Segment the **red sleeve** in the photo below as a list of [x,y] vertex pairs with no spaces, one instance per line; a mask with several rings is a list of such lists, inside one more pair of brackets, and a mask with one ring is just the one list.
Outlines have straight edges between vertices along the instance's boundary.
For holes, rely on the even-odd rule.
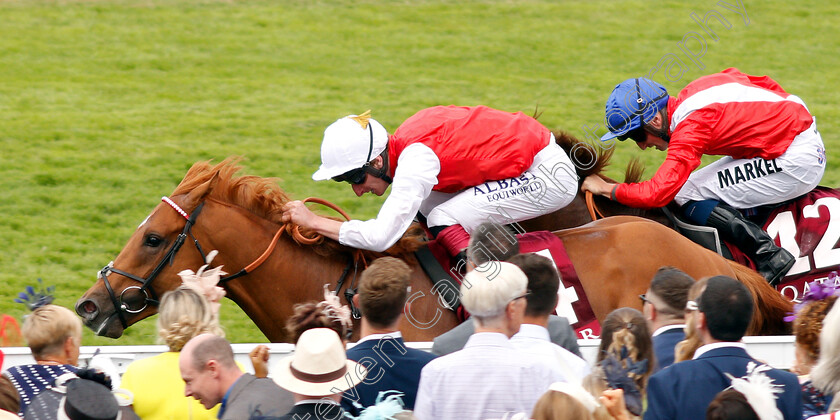
[[672,135],[666,159],[650,180],[638,183],[620,184],[616,190],[616,200],[628,206],[639,208],[651,208],[662,207],[672,201],[687,180],[692,171],[700,165],[705,145],[708,141],[708,126],[704,124],[698,124],[687,120],[680,124],[677,130]]
[[695,162],[686,162],[672,157],[670,152],[665,161],[656,172],[652,179],[641,183],[620,184],[616,190],[616,200],[630,207],[647,208],[663,207],[672,201],[686,181],[692,170],[699,166],[699,159]]
[[747,78],[751,84],[766,89],[776,92],[781,93],[786,93],[780,85],[774,80],[768,76],[755,76],[746,74],[741,72],[735,68],[729,68],[721,72]]

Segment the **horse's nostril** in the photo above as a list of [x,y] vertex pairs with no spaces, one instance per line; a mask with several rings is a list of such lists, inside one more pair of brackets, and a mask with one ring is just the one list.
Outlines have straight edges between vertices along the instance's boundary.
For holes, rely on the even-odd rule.
[[83,311],[87,314],[91,314],[95,312],[96,312],[97,308],[95,304],[91,301],[87,301],[83,303],[82,307]]

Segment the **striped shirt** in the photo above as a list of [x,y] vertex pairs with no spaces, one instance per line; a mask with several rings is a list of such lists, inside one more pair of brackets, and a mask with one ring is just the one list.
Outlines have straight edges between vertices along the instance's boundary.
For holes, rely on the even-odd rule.
[[74,366],[70,365],[48,365],[31,364],[27,365],[12,366],[3,373],[12,383],[20,396],[20,410],[18,414],[21,416],[27,407],[38,394],[49,386],[54,385],[55,379],[60,376],[67,373],[76,373],[78,369]]

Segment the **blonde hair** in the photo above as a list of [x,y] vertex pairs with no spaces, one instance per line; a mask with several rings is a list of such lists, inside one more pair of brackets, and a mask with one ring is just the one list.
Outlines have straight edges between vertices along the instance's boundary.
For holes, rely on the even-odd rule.
[[62,351],[62,346],[69,337],[77,338],[80,342],[82,334],[82,324],[80,318],[74,313],[68,309],[54,304],[49,304],[38,308],[25,317],[21,332],[36,360],[43,360],[46,356],[58,354]]
[[159,316],[157,321],[158,331],[161,341],[169,347],[170,351],[179,352],[190,339],[203,333],[210,333],[224,338],[224,333],[215,314],[214,314],[209,301],[199,292],[189,286],[181,286],[164,294],[159,304]]
[[795,337],[795,342],[800,345],[807,354],[809,364],[815,364],[820,354],[820,337],[824,319],[827,314],[832,308],[838,296],[830,296],[824,299],[810,302],[804,305],[796,315],[793,325],[793,334]]
[[[606,389],[606,382],[604,378],[603,373],[598,366],[595,366],[590,374],[585,377],[581,383],[582,387],[595,397],[599,398]],[[592,415],[594,420],[612,420],[612,418],[604,406],[600,404]]]
[[[685,319],[685,339],[679,342],[675,347],[675,363],[692,359],[697,349],[703,345],[702,340],[699,336],[696,330],[696,310],[686,312]],[[705,277],[696,281],[689,290],[687,300],[696,302],[705,289],[709,277]]]
[[[600,366],[595,366],[590,374],[585,377],[582,382],[582,387],[588,391],[592,395],[596,398],[599,398],[607,388],[606,380],[603,372]],[[613,420],[613,418],[606,409],[604,405],[600,404],[595,410],[591,417],[595,420]],[[630,419],[638,419],[641,418],[628,412],[627,414]]]
[[541,396],[534,407],[531,417],[534,420],[595,420],[592,413],[590,413],[584,405],[575,398],[566,393],[549,390]]
[[624,365],[628,362],[622,360],[621,355],[623,348],[627,350],[629,359],[634,362],[638,362],[642,360],[647,360],[647,370],[640,374],[635,373],[630,375],[637,385],[644,396],[647,380],[652,373],[654,368],[655,359],[651,337],[644,315],[635,309],[625,307],[614,310],[607,316],[602,324],[601,341],[597,361],[599,365],[607,356],[612,355]]

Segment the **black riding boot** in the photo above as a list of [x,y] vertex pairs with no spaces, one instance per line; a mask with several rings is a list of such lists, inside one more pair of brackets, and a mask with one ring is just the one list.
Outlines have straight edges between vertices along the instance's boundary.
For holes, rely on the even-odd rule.
[[751,256],[756,264],[758,273],[767,279],[770,285],[774,286],[779,283],[795,262],[795,257],[784,249],[777,246],[770,236],[754,223],[748,220],[737,210],[724,204],[719,204],[711,211],[706,224],[717,229],[723,239],[732,243]]

